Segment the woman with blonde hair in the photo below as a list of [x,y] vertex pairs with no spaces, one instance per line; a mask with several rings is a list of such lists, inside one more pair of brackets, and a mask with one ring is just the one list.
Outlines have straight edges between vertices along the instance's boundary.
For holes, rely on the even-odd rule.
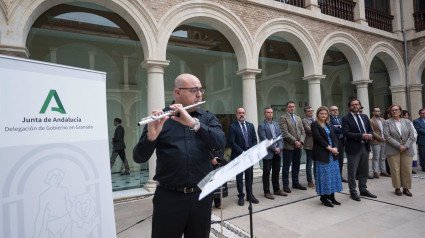
[[338,158],[339,153],[338,150],[338,139],[329,122],[329,108],[322,106],[317,109],[316,116],[316,121],[311,124],[311,128],[313,137],[313,159],[315,162],[314,170],[315,168],[316,191],[320,196],[320,200],[326,207],[333,207],[333,205],[340,205],[342,204],[336,201],[334,193],[342,191],[342,186]]
[[384,135],[386,141],[385,154],[387,155],[387,159],[390,167],[392,180],[392,184],[395,189],[395,194],[401,197],[402,193],[400,189],[403,186],[403,193],[411,198],[412,194],[408,189],[411,189],[412,167],[412,161],[415,153],[413,149],[415,139],[414,136],[414,132],[410,121],[402,118],[402,108],[398,105],[392,105],[389,109],[391,117],[383,123]]

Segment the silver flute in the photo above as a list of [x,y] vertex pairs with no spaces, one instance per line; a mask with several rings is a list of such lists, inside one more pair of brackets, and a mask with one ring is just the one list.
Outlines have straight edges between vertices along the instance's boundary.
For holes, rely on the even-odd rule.
[[[168,111],[162,112],[158,115],[154,115],[143,118],[142,118],[140,122],[138,122],[138,126],[141,126],[157,120],[159,120],[165,117],[170,116],[175,112],[177,111],[173,110],[170,110]],[[186,110],[196,107],[205,103],[207,101],[202,101],[195,104],[184,107],[183,109]]]

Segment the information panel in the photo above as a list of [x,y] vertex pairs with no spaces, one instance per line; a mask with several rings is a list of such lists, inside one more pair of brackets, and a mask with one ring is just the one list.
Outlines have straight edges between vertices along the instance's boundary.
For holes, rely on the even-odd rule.
[[5,56],[0,55],[0,200],[0,237],[43,237],[116,237],[108,148],[106,97],[106,74],[100,72]]

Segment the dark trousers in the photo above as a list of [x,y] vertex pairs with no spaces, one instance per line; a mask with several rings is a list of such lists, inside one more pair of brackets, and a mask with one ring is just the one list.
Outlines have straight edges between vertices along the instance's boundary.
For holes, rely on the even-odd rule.
[[210,234],[211,220],[211,208],[213,196],[211,194],[199,201],[198,199],[200,192],[185,194],[186,193],[172,191],[161,187],[157,187],[153,200],[152,233],[152,238],[161,238],[165,237],[170,238],[181,238],[184,233],[184,238],[196,238],[203,237],[208,238]]
[[313,166],[312,160],[312,150],[309,150],[305,149],[306,157],[306,171],[307,181],[309,182],[313,182],[312,169],[312,164]]
[[283,158],[282,177],[283,185],[288,187],[289,183],[289,169],[292,163],[292,185],[299,184],[299,173],[300,165],[301,153],[301,149],[297,148],[299,149],[290,150],[284,149],[283,152]]
[[356,178],[359,182],[358,186],[361,193],[362,192],[367,190],[366,183],[368,178],[369,166],[369,152],[366,147],[366,143],[361,145],[361,150],[357,153],[353,155],[347,153],[347,167],[348,173],[347,171],[348,176],[349,192],[352,193],[356,192]]
[[418,148],[419,162],[423,172],[424,170],[425,172],[425,145],[418,145]]
[[245,184],[247,196],[249,198],[252,194],[253,173],[253,167],[250,167],[243,172],[237,175],[236,178],[237,185],[238,197],[244,197],[245,194],[243,192],[243,174],[245,171]]
[[340,138],[338,142],[338,147],[339,157],[338,162],[339,160],[339,165],[341,177],[342,179],[342,174],[344,159],[344,154],[345,142],[345,138]]
[[121,159],[122,160],[125,167],[125,172],[129,172],[130,170],[127,158],[126,157],[125,150],[115,150],[114,152],[113,150],[110,160],[110,168],[112,168],[115,162],[117,156],[119,155]]
[[263,187],[264,193],[270,193],[270,178],[269,180],[270,174],[270,169],[272,172],[272,183],[273,191],[276,192],[280,189],[279,182],[279,176],[280,168],[281,158],[279,154],[274,154],[273,158],[271,159],[263,159],[263,176],[262,174]]

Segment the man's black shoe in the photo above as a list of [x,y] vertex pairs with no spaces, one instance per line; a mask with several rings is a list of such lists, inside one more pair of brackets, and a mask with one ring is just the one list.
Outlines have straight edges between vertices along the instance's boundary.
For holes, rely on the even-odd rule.
[[[257,200],[252,194],[251,198],[251,202],[255,204],[258,204],[259,202],[258,198]],[[247,195],[247,201],[249,201],[249,197]]]
[[130,173],[128,171],[121,174],[122,175],[130,175]]
[[342,177],[341,176],[341,181],[345,183],[348,183],[348,180]]
[[307,188],[298,183],[299,184],[294,184],[293,187],[294,188],[301,190],[307,190]]
[[370,175],[368,175],[368,179],[374,179],[374,177]]
[[371,193],[367,190],[365,191],[360,192],[360,195],[363,196],[373,198],[377,198],[377,196]]
[[360,198],[357,193],[350,193],[350,197],[354,200],[357,201],[361,201]]
[[286,193],[291,193],[291,191],[289,187],[285,185],[283,185],[283,189],[282,190]]
[[239,197],[238,201],[238,205],[240,206],[244,206],[244,198],[243,197]]

